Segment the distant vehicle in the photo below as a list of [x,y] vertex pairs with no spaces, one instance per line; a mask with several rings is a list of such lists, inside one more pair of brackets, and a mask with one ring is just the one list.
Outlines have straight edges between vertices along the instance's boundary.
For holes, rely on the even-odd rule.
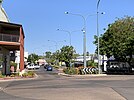
[[52,71],[53,69],[53,67],[49,65],[46,67],[47,72],[48,71]]
[[2,69],[2,67],[4,66],[0,65],[0,69]]
[[26,68],[29,69],[34,69],[34,65],[27,65]]
[[34,65],[34,69],[39,69],[41,67],[38,65]]
[[120,74],[129,74],[134,72],[134,69],[130,66],[129,65],[127,62],[120,62],[112,60],[108,60],[110,61],[107,61],[107,67],[106,65],[107,69],[106,73],[109,74],[115,74],[113,73]]
[[47,66],[49,66],[47,63],[45,66],[44,64],[44,69],[47,69]]
[[39,69],[41,67],[38,65],[30,64],[29,66],[28,64],[26,68],[29,69]]

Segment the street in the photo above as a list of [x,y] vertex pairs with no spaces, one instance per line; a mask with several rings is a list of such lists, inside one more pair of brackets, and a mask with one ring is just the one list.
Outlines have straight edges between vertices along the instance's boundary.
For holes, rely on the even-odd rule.
[[10,81],[0,82],[0,100],[133,100],[134,96],[134,76],[132,75],[117,75],[97,76],[80,76],[70,77],[58,75],[58,71],[55,70],[51,72],[47,71],[42,67],[40,69],[36,71],[38,77],[34,79],[30,79],[20,80]]

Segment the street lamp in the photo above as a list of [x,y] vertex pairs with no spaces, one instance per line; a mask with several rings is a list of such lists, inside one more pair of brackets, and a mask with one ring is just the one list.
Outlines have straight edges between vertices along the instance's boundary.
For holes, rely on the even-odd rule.
[[84,22],[84,26],[82,30],[83,34],[83,50],[84,58],[83,56],[84,62],[84,68],[86,68],[86,19],[83,15],[79,14],[69,13],[71,12],[65,12],[65,14],[68,14],[82,17]]
[[100,51],[99,48],[99,27],[98,16],[99,12],[98,11],[100,0],[98,0],[97,5],[97,33],[98,41],[97,39],[98,43],[98,66],[99,74],[101,73],[100,64],[99,66],[100,62],[99,51]]
[[[82,26],[84,26],[82,30],[83,34],[83,50],[84,58],[83,56],[84,60],[84,68],[86,68],[86,21],[89,16],[92,16],[97,15],[97,17],[99,13],[97,9],[97,14],[95,13],[96,14],[87,15],[86,17],[82,16],[84,15],[71,13],[69,12],[65,12],[65,14],[68,14],[82,17],[84,22],[84,25]],[[99,14],[106,14],[103,12],[101,13]],[[98,10],[98,5],[100,4],[97,4],[97,8]],[[97,18],[97,24],[98,22],[98,16]],[[98,28],[98,23],[97,26]],[[99,1],[100,1],[101,0],[99,0]],[[97,30],[98,30],[98,29],[97,28]],[[97,31],[97,33],[98,33],[98,32]]]
[[61,29],[57,29],[57,31],[63,31],[68,33],[69,35],[70,43],[70,47],[71,45],[71,32],[66,30]]

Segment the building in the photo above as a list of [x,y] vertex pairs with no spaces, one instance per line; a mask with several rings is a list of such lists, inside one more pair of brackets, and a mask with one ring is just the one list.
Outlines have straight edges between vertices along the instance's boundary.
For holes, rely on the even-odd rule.
[[40,59],[36,62],[41,66],[42,65],[46,65],[47,63],[45,59]]
[[3,8],[2,5],[2,0],[0,0],[0,67],[1,65],[0,70],[1,73],[2,71],[2,74],[10,74],[10,54],[11,50],[13,52],[17,50],[21,51],[20,52],[20,70],[21,72],[24,68],[24,38],[25,38],[23,29],[22,25],[13,23],[10,23],[6,13]]
[[4,0],[0,0],[0,21],[5,22],[9,22],[8,16],[7,15],[3,7],[2,6],[2,1]]
[[[19,70],[20,66],[20,51],[16,51],[15,54],[15,63],[17,63],[17,70]],[[27,66],[28,53],[29,52],[24,52],[24,62]]]
[[[83,56],[79,56],[75,59],[74,60],[74,61],[81,62],[83,62],[84,57]],[[91,60],[91,56],[86,56],[86,61],[87,61]]]

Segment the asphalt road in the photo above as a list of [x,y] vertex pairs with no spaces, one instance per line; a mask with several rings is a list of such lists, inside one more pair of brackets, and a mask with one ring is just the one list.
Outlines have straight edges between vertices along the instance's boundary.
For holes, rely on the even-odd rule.
[[134,76],[132,75],[119,75],[99,76],[80,76],[70,77],[58,75],[56,70],[51,72],[44,70],[44,68],[41,68],[35,72],[38,74],[38,78],[34,79],[26,80],[18,80],[12,81],[0,82],[0,100],[133,100],[134,96]]

